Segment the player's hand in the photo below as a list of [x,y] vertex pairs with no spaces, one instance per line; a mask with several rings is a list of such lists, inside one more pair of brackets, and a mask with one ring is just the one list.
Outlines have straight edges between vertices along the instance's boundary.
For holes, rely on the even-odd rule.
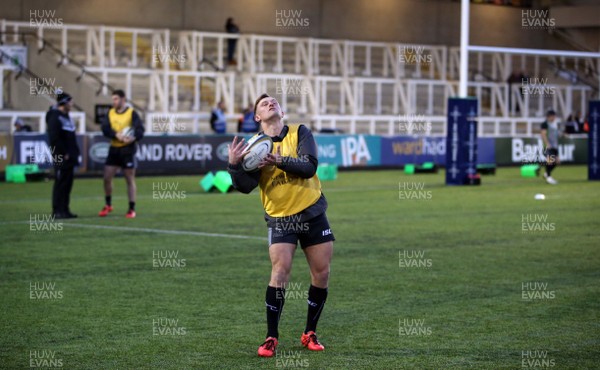
[[268,166],[274,165],[276,166],[282,163],[283,162],[283,158],[281,155],[281,147],[279,146],[275,154],[271,153],[267,154],[267,156],[259,163],[258,167],[259,169],[263,167]]
[[247,144],[242,137],[238,141],[238,137],[236,135],[232,142],[228,147],[229,164],[236,165],[241,162],[246,154],[245,150],[247,146]]
[[134,140],[135,142],[135,137],[131,136],[124,136],[122,140],[125,144],[129,144],[133,142]]
[[121,132],[117,132],[115,135],[116,139],[122,142],[124,142],[124,137]]

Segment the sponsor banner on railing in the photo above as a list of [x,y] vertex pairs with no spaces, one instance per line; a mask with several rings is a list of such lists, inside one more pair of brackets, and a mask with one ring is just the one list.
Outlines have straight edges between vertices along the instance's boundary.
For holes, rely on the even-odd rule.
[[6,133],[2,133],[0,136],[0,170],[4,172],[6,165],[10,164],[13,154],[13,141],[10,135]]
[[[209,171],[226,169],[228,157],[227,146],[234,136],[224,135],[216,135],[214,136],[147,136],[139,143],[136,155],[139,172],[168,173],[203,173]],[[89,139],[88,160],[88,169],[92,171],[103,169],[109,148],[109,140],[98,135]]]
[[[376,166],[381,165],[381,137],[370,135],[325,135],[313,134],[318,147],[318,155],[319,163],[335,164],[341,167],[368,166]],[[250,134],[239,135],[247,141],[254,135]],[[227,144],[222,147],[225,158],[227,157]],[[233,136],[228,137],[229,143],[233,138]]]
[[[417,165],[427,162],[433,162],[441,166],[445,166],[446,146],[446,137],[425,137],[405,136],[385,137],[366,135],[314,135],[318,148],[319,163],[336,164],[341,167],[376,166],[403,166],[408,163]],[[147,135],[139,144],[137,155],[139,173],[175,174],[180,173],[201,173],[225,169],[227,164],[227,145],[233,140],[233,135],[189,136],[155,136]],[[537,138],[477,138],[477,163],[495,163],[499,165],[514,165],[543,162],[542,141]],[[0,172],[8,163],[19,164],[37,163],[41,169],[51,169],[53,153],[47,142],[47,136],[43,134],[18,134],[13,136],[0,136]],[[103,170],[110,142],[100,135],[89,135],[76,135],[82,155],[82,162],[77,172],[93,171],[98,172]],[[567,137],[559,139],[559,156],[562,163],[586,164],[588,159],[588,140],[584,137],[571,138]]]
[[[512,165],[538,163],[545,162],[542,138],[495,138],[496,163],[499,165]],[[561,163],[586,164],[588,157],[588,140],[585,138],[574,138],[564,137],[559,139],[559,158]]]
[[[37,134],[21,133],[13,136],[13,159],[10,163],[17,164],[37,164],[41,170],[53,168],[53,160],[62,161],[62,156],[54,151],[56,150],[48,145],[48,138],[46,134]],[[86,138],[85,135],[77,135],[77,142],[81,152],[80,163],[76,172],[83,172],[85,169],[85,162],[84,151]]]
[[341,167],[368,166],[376,166],[381,165],[381,137],[369,135],[315,135],[315,139],[318,146],[318,151],[319,163],[335,164]]
[[[406,164],[421,164],[425,162],[433,162],[438,165],[444,166],[446,159],[446,137],[422,137],[398,136],[396,137],[383,137],[381,143],[382,152],[381,159],[381,164],[387,166],[403,166]],[[477,145],[478,152],[477,157],[477,163],[495,163],[495,138],[477,138]]]

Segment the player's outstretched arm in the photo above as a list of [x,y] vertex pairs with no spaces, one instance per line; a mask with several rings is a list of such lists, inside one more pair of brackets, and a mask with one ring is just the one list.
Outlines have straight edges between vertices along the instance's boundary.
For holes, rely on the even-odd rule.
[[259,182],[260,171],[249,173],[242,169],[241,163],[246,153],[245,150],[247,146],[243,138],[238,140],[237,135],[228,147],[229,160],[228,167],[228,171],[232,178],[232,183],[234,188],[243,193],[247,194],[257,187]]

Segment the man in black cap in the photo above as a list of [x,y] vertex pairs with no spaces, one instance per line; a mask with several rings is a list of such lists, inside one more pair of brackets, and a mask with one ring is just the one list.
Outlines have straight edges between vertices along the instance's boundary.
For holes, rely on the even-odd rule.
[[62,92],[57,95],[57,105],[51,106],[46,115],[46,120],[50,149],[55,170],[55,180],[53,188],[52,204],[54,217],[58,219],[74,218],[78,216],[70,212],[69,203],[74,177],[74,167],[79,165],[79,161],[80,151],[76,139],[76,127],[69,115],[72,105],[72,97],[66,93]]

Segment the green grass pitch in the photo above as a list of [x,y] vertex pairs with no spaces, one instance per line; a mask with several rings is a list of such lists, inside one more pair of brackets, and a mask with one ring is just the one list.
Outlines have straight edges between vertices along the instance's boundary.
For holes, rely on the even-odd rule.
[[[71,369],[404,369],[511,369],[524,368],[593,369],[600,365],[600,183],[588,182],[584,166],[564,166],[554,171],[559,186],[546,185],[541,178],[521,179],[518,168],[500,168],[496,176],[484,176],[481,187],[444,187],[444,174],[409,176],[400,171],[342,172],[336,181],[322,183],[329,205],[328,215],[336,239],[328,300],[317,330],[326,352],[309,354],[298,341],[306,318],[306,291],[310,283],[307,264],[301,251],[297,251],[280,329],[279,357],[269,359],[257,358],[256,351],[266,332],[264,298],[270,271],[262,209],[257,195],[202,193],[198,185],[199,177],[139,177],[136,220],[124,219],[127,202],[123,178],[116,179],[113,201],[116,210],[104,220],[96,216],[103,204],[102,179],[77,179],[70,204],[80,218],[53,224],[54,229],[36,230],[50,206],[51,183],[0,184],[0,288],[2,316],[0,367],[13,369],[52,364]],[[153,189],[165,189],[171,199],[153,199]],[[533,200],[536,193],[546,194],[546,200]]]

